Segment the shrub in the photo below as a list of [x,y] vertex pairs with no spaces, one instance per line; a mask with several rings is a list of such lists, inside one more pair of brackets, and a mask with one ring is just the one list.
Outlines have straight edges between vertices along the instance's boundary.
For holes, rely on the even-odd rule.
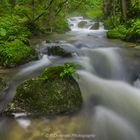
[[73,73],[74,76],[79,78],[79,76],[76,71],[76,68],[80,66],[77,64],[73,64],[69,62],[65,63],[63,65],[63,70],[60,74],[60,77],[63,78],[67,76],[71,76]]
[[128,21],[122,25],[117,26],[116,28],[112,29],[107,32],[107,37],[109,38],[122,39],[126,41],[135,42],[140,42],[140,19],[132,19]]
[[112,17],[108,17],[108,18],[104,20],[104,25],[106,29],[112,29],[116,27],[120,24],[120,17],[116,16],[110,16]]
[[63,33],[66,31],[69,31],[70,30],[67,19],[62,15],[60,15],[57,19],[56,17],[52,24],[53,30],[54,32]]
[[12,67],[10,66],[16,65],[20,63],[25,61],[30,58],[31,54],[33,54],[33,52],[34,52],[32,48],[26,45],[21,41],[17,39],[16,40],[9,42],[7,42],[0,47],[0,64],[5,67]]
[[116,39],[124,39],[127,31],[128,30],[124,27],[126,26],[121,25],[117,27],[108,31],[107,34],[108,39],[109,38]]
[[24,27],[24,25],[25,19],[21,19],[20,17],[16,16],[11,17],[7,16],[5,17],[0,17],[0,41],[3,42],[8,41],[12,41],[16,39],[18,39],[22,41],[26,41],[29,39],[27,39],[30,33],[30,31],[29,33],[26,27]]
[[132,19],[134,20],[130,20],[129,23],[128,21],[126,25],[129,27],[127,32],[126,35],[125,40],[128,41],[136,42],[140,41],[140,19]]

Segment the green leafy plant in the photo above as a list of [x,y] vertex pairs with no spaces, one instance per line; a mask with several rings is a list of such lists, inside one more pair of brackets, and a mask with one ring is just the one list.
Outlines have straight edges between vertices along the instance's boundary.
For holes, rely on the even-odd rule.
[[27,41],[27,39],[30,34],[30,33],[24,25],[25,19],[22,19],[18,16],[14,16],[13,15],[12,20],[10,16],[5,16],[7,17],[0,17],[0,41],[12,41],[16,39],[18,39],[22,41]]
[[62,78],[61,79],[74,75],[76,78],[79,78],[79,76],[77,72],[76,73],[76,68],[77,68],[81,65],[77,64],[74,64],[70,62],[67,62],[63,64],[58,66],[50,67],[45,69],[40,77],[40,79],[45,80],[45,81],[48,80],[52,80],[57,78],[58,79]]
[[74,64],[70,62],[67,62],[63,64],[63,70],[60,74],[60,77],[63,78],[69,76],[73,75],[72,74],[76,77],[79,78],[79,76],[77,72],[76,73],[76,68],[80,66],[79,64]]
[[2,66],[9,67],[12,65],[16,65],[30,58],[33,53],[33,49],[30,47],[26,45],[20,40],[16,39],[16,40],[9,42],[4,43],[0,48],[0,62]]

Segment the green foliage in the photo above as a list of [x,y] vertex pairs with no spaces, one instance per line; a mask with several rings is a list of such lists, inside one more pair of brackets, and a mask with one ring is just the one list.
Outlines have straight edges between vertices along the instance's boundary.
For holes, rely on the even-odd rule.
[[107,18],[104,20],[104,25],[106,29],[112,29],[116,27],[120,24],[120,17],[118,16],[111,16]]
[[30,34],[27,29],[24,25],[25,19],[22,19],[18,16],[7,16],[5,17],[0,17],[0,41],[4,41],[2,42],[8,41],[12,41],[16,39],[18,39],[22,41],[27,41],[27,38],[29,35]]
[[119,32],[115,29],[111,30],[110,29],[107,33],[107,37],[113,39],[123,39],[124,37],[124,35]]
[[88,10],[85,14],[85,16],[89,18],[98,20],[102,20],[103,16],[103,14],[101,10],[102,9],[98,9],[96,6],[96,8]]
[[140,19],[133,19],[129,21],[126,23],[126,25],[128,29],[127,33],[126,34],[125,40],[127,41],[138,42],[140,41]]
[[10,67],[14,65],[14,66],[23,62],[30,58],[30,57],[33,53],[34,52],[32,48],[26,45],[20,40],[16,39],[16,40],[9,42],[7,42],[1,45],[0,48],[0,64],[5,67]]
[[66,31],[70,31],[70,30],[67,19],[65,18],[67,17],[61,16],[60,16],[53,21],[54,22],[52,26],[53,28],[53,30],[54,32],[63,33]]
[[108,31],[107,34],[108,38],[122,39],[126,41],[135,42],[140,42],[140,19],[132,19],[128,21],[122,25],[120,25],[116,27],[115,28]]
[[63,65],[63,70],[60,74],[61,79],[62,78],[71,76],[72,74],[76,77],[79,78],[79,76],[77,72],[76,73],[76,68],[80,66],[77,64],[73,64],[69,62],[65,63]]
[[86,4],[87,4],[87,7],[85,12],[85,16],[87,16],[89,18],[98,20],[102,20],[103,18],[103,13],[102,9],[103,5],[103,1],[101,0],[88,0]]
[[0,17],[0,65],[5,67],[9,67],[18,65],[19,64],[24,63],[31,58],[34,53],[33,49],[30,47],[29,46],[29,42],[28,38],[30,34],[30,33],[27,29],[24,24],[25,24],[26,20],[25,18],[22,19],[21,17],[17,16],[9,16],[7,15],[3,17]]
[[127,31],[128,30],[124,27],[126,26],[121,25],[117,27],[108,31],[107,34],[108,39],[109,38],[116,39],[124,39]]
[[102,5],[103,7],[103,1],[101,0],[81,0],[83,1],[75,0],[71,0],[70,5],[69,3],[68,14],[71,16],[80,16],[82,15],[92,19],[101,20],[102,20],[103,16]]
[[67,78],[73,75],[78,78],[79,78],[79,77],[76,71],[76,68],[80,66],[77,64],[73,64],[69,62],[64,63],[63,65],[52,67],[46,68],[42,74],[40,78],[44,80],[52,80],[56,78],[56,77],[60,79],[63,78],[61,79]]

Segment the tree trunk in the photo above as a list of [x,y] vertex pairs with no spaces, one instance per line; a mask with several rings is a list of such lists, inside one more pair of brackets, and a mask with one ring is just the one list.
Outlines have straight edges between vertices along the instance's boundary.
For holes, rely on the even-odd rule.
[[121,0],[121,6],[122,14],[122,18],[125,22],[128,18],[130,16],[128,14],[131,9],[132,4],[131,6],[131,0]]

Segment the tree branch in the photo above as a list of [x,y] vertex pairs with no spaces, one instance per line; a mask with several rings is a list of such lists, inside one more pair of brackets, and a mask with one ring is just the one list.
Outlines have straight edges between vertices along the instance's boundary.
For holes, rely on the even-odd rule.
[[39,20],[39,18],[43,16],[45,13],[46,15],[46,12],[51,6],[55,0],[51,0],[48,6],[44,9],[46,11],[40,14],[40,15],[35,18],[34,22],[38,20]]

